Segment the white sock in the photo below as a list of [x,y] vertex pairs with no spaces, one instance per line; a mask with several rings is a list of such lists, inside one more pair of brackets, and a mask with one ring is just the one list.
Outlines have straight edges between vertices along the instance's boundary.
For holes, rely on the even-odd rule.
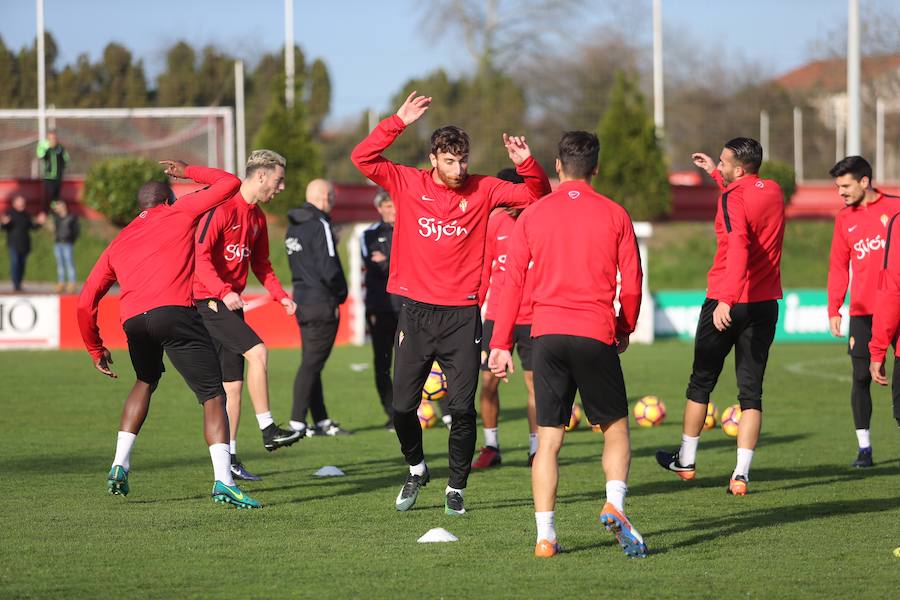
[[536,453],[538,446],[538,437],[536,433],[529,433],[529,454],[532,455]]
[[259,425],[260,430],[264,430],[270,425],[274,423],[272,416],[271,411],[268,411],[263,413],[259,413],[255,415]]
[[678,461],[681,466],[687,466],[695,464],[697,449],[699,444],[700,436],[693,437],[682,434],[682,441],[678,455]]
[[230,443],[230,454],[232,455],[236,455],[237,453],[237,444],[236,440],[231,440]]
[[332,423],[331,419],[324,419],[326,420],[318,421],[316,424],[319,429],[324,429],[331,425]]
[[535,512],[535,519],[537,527],[537,541],[546,540],[550,542],[555,542],[557,539],[554,520],[555,511],[547,511],[545,512]]
[[624,502],[627,491],[627,485],[624,481],[618,480],[611,480],[606,482],[606,496],[607,502],[611,503],[617,510],[624,513]]
[[870,433],[870,429],[857,429],[856,434],[858,441],[859,449],[870,448],[871,446]]
[[126,471],[130,471],[130,455],[136,438],[136,434],[119,430],[117,438],[116,452],[112,466],[119,465],[123,467]]
[[209,445],[209,450],[213,466],[215,480],[219,481],[228,486],[235,486],[230,467],[230,462],[229,445],[224,443]]
[[461,489],[453,488],[448,485],[445,489],[445,496],[451,492],[457,492],[462,496],[464,496],[464,489]]
[[416,465],[410,465],[409,470],[410,474],[415,475],[421,476],[425,474],[426,470],[426,464],[424,460]]
[[485,442],[485,446],[487,446],[499,449],[498,434],[498,428],[483,428]]
[[301,432],[305,431],[306,427],[307,427],[305,423],[301,421],[297,421],[291,420],[289,423],[291,428],[295,431],[299,431]]
[[738,448],[737,451],[737,460],[736,467],[733,473],[732,478],[736,477],[737,475],[741,475],[748,479],[749,479],[749,471],[754,452],[752,449]]

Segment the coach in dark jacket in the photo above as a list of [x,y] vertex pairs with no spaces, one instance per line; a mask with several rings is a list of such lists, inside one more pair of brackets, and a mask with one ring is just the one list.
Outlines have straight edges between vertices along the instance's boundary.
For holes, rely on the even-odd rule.
[[365,300],[366,320],[372,343],[376,387],[385,413],[388,417],[387,428],[393,429],[391,361],[393,346],[393,339],[396,331],[401,304],[401,298],[386,291],[389,274],[393,231],[396,214],[392,199],[383,189],[376,194],[375,205],[382,219],[363,231],[360,241],[360,247],[365,270]]
[[[308,435],[339,435],[347,433],[329,418],[325,407],[321,372],[331,352],[338,330],[340,314],[339,307],[346,299],[348,291],[329,214],[334,204],[333,186],[325,180],[317,179],[309,183],[306,193],[307,204],[288,213],[289,223],[285,241],[292,277],[294,299],[298,306],[296,317],[300,328],[301,344],[301,363],[295,378],[291,427]],[[312,422],[307,425],[306,416],[308,410],[312,415]]]
[[40,228],[45,220],[45,216],[42,212],[34,221],[26,209],[26,200],[22,195],[17,195],[12,199],[11,206],[5,214],[0,217],[0,223],[7,234],[7,246],[10,258],[10,270],[14,291],[21,291],[27,258],[31,250],[31,230]]

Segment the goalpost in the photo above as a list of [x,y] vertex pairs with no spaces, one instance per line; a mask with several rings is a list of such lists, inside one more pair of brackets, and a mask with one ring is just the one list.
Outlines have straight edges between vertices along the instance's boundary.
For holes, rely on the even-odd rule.
[[[45,111],[49,128],[57,130],[60,142],[70,154],[71,162],[66,169],[67,174],[84,175],[92,163],[105,158],[126,155],[157,159],[161,157],[179,158],[190,163],[205,164],[235,173],[235,130],[233,109],[229,107],[171,107],[79,109],[50,107]],[[35,148],[40,139],[38,109],[2,109],[0,113],[0,178],[38,178]]]

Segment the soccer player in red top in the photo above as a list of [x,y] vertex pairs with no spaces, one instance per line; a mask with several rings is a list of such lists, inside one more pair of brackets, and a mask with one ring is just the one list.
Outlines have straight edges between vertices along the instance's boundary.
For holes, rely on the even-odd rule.
[[396,510],[405,511],[413,507],[420,489],[430,480],[422,445],[422,431],[415,413],[433,361],[437,360],[447,377],[452,425],[449,438],[449,481],[445,493],[445,513],[455,515],[465,514],[463,497],[477,440],[474,401],[478,379],[482,330],[478,301],[488,217],[497,206],[524,207],[551,190],[548,178],[533,156],[524,138],[502,135],[508,154],[525,183],[515,184],[492,177],[468,174],[469,142],[467,134],[455,125],[438,128],[431,136],[430,171],[396,164],[381,155],[393,141],[427,111],[432,99],[412,92],[395,114],[382,121],[353,151],[351,158],[361,172],[388,192],[396,205],[396,226],[391,250],[388,292],[404,297],[396,337],[393,405],[395,429],[410,472],[395,502]]
[[893,344],[895,356],[892,376],[893,416],[900,427],[900,224],[896,213],[888,223],[882,268],[880,272],[872,325],[872,337],[869,343],[869,350],[871,358],[870,367],[870,375],[879,385],[886,386],[888,382],[885,370],[885,359],[888,346]]
[[273,300],[282,304],[288,316],[295,314],[296,305],[283,289],[269,262],[269,243],[266,219],[258,204],[267,203],[284,189],[286,160],[272,150],[254,150],[248,158],[245,177],[238,192],[227,202],[209,212],[197,227],[193,292],[196,306],[209,332],[219,356],[226,394],[230,431],[231,472],[236,479],[253,480],[262,479],[247,470],[237,457],[237,440],[244,373],[244,359],[248,362],[247,373],[248,389],[266,450],[271,451],[295,443],[301,436],[299,432],[282,429],[275,424],[270,410],[267,375],[267,350],[261,339],[244,320],[242,294],[251,269],[270,294]]
[[[482,469],[500,465],[502,461],[499,442],[498,425],[500,404],[499,391],[499,379],[491,373],[487,361],[502,281],[507,258],[507,249],[520,209],[505,208],[492,211],[488,225],[484,266],[479,297],[483,307],[484,323],[483,327],[480,405],[485,443],[472,465],[473,469]],[[532,360],[531,320],[532,316],[531,295],[531,281],[527,278],[515,324],[514,341],[521,361],[527,392],[527,414],[529,426],[529,442],[528,465],[531,466],[537,446]],[[504,169],[496,176],[505,180],[522,183],[522,178],[512,169]]]
[[[599,142],[595,134],[576,130],[562,135],[555,167],[561,183],[556,191],[525,210],[517,220],[509,247],[488,364],[495,375],[504,378],[513,370],[511,354],[514,326],[528,275],[532,282],[534,355],[534,379],[539,443],[531,472],[537,530],[536,557],[551,557],[559,552],[554,519],[559,474],[558,457],[578,390],[589,421],[600,426],[604,434],[603,466],[606,478],[607,501],[601,510],[600,521],[613,533],[628,556],[645,557],[648,550],[641,537],[623,513],[631,454],[626,390],[619,355],[627,349],[630,334],[634,331],[642,298],[642,269],[632,221],[624,208],[593,190],[590,183],[598,170]],[[620,309],[616,315],[617,272],[621,274]]]
[[259,508],[259,504],[235,486],[231,473],[228,449],[228,423],[220,366],[209,335],[193,305],[191,289],[194,270],[194,231],[203,213],[229,199],[238,189],[241,181],[225,171],[188,165],[178,161],[162,161],[169,176],[191,178],[210,187],[183,197],[173,204],[174,195],[167,184],[152,182],[143,185],[138,194],[139,215],[118,234],[101,255],[87,278],[79,298],[77,313],[81,335],[98,371],[113,378],[111,353],[104,347],[97,322],[97,311],[100,300],[117,281],[120,288],[120,314],[137,380],[125,401],[114,461],[108,477],[108,489],[111,494],[127,495],[131,450],[148,412],[151,397],[164,370],[162,357],[164,351],[203,406],[205,435],[213,465],[215,478],[212,494],[213,501],[233,504],[240,508]]
[[707,298],[701,309],[695,339],[694,358],[684,413],[682,444],[677,452],[658,451],[656,458],[661,467],[675,472],[683,479],[694,479],[696,453],[707,412],[707,405],[730,350],[735,348],[735,366],[741,415],[737,440],[737,462],[726,491],[734,495],[746,495],[748,488],[749,470],[761,427],[763,379],[778,317],[777,299],[782,297],[780,265],[784,232],[784,195],[775,181],[760,178],[757,174],[763,159],[761,144],[752,138],[734,138],[725,144],[717,164],[707,155],[698,152],[692,155],[694,163],[711,175],[721,190],[715,221],[717,249],[708,277]]
[[873,466],[870,430],[872,403],[870,390],[871,378],[869,371],[869,344],[872,334],[872,316],[875,306],[879,273],[882,267],[888,222],[900,209],[900,199],[882,193],[872,186],[872,167],[862,156],[848,156],[837,163],[829,172],[845,205],[836,218],[831,248],[828,281],[828,311],[830,330],[835,337],[842,337],[840,312],[849,286],[850,292],[848,353],[852,364],[851,406],[859,448],[857,459],[852,463],[853,467],[861,468]]

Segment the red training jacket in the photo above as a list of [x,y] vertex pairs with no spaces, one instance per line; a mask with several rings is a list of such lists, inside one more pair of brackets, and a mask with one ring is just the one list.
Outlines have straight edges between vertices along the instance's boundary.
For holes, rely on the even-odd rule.
[[97,311],[100,300],[116,281],[120,287],[120,318],[122,322],[136,315],[161,306],[179,306],[192,307],[192,283],[194,271],[194,233],[198,222],[204,213],[227,200],[238,190],[241,182],[235,175],[216,169],[189,165],[185,176],[199,183],[210,184],[207,188],[182,197],[173,205],[161,204],[142,212],[118,234],[100,256],[85,283],[79,298],[77,313],[79,328],[87,350],[96,361],[102,354],[103,343],[97,323]]
[[888,345],[893,344],[896,356],[900,356],[897,349],[900,342],[900,227],[896,213],[889,222],[887,229],[883,263],[879,274],[878,288],[873,316],[872,335],[869,345],[871,361],[884,363]]
[[[495,320],[499,298],[499,291],[502,287],[503,272],[502,267],[506,264],[507,258],[508,245],[515,226],[516,218],[510,215],[506,210],[498,209],[491,213],[488,223],[484,265],[479,292],[479,301],[483,306],[487,300],[484,316],[484,320]],[[531,279],[526,272],[525,282],[521,301],[515,321],[515,325],[530,325],[532,321],[532,301],[531,296],[532,290]]]
[[784,200],[780,186],[773,180],[761,179],[755,174],[745,176],[725,187],[720,171],[714,170],[712,176],[722,192],[719,199],[715,221],[717,249],[708,277],[707,297],[729,304],[756,302],[782,298],[780,266],[784,233]]
[[[515,317],[519,306],[527,268],[532,261],[533,309],[532,338],[551,333],[593,338],[607,344],[614,344],[616,335],[632,334],[636,325],[642,297],[642,271],[638,247],[631,219],[624,208],[597,192],[585,181],[566,181],[558,189],[524,211],[517,220],[508,251],[491,348],[511,349]],[[617,287],[617,271],[621,273],[620,310],[616,317],[614,303]]]
[[[838,316],[849,285],[850,289],[850,316],[873,315],[879,275],[882,268],[887,225],[891,217],[900,211],[900,198],[879,193],[878,198],[865,206],[844,207],[836,217],[831,247],[828,280],[828,317]],[[849,277],[852,268],[852,285]]]
[[201,219],[196,231],[195,258],[195,274],[193,284],[193,297],[198,300],[209,298],[223,299],[230,292],[241,293],[245,289],[250,268],[276,302],[288,297],[273,270],[269,258],[269,241],[265,216],[259,206],[248,204],[239,191],[229,201],[214,209]]
[[490,213],[497,206],[525,207],[550,191],[549,180],[540,165],[531,156],[515,169],[525,180],[525,184],[514,184],[491,176],[469,175],[462,187],[454,190],[434,182],[432,171],[395,164],[381,154],[406,129],[401,119],[394,115],[383,120],[352,152],[351,159],[364,175],[387,191],[394,202],[397,213],[390,262],[390,270],[387,291],[425,303],[449,306],[477,305],[483,261],[487,224]]

